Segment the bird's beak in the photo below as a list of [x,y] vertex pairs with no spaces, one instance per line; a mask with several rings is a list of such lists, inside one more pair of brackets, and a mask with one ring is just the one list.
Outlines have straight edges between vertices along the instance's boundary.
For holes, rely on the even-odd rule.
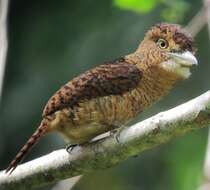
[[198,63],[198,62],[195,56],[189,51],[186,51],[182,53],[168,53],[172,59],[173,59],[182,66],[186,67],[190,67],[194,65],[197,65]]

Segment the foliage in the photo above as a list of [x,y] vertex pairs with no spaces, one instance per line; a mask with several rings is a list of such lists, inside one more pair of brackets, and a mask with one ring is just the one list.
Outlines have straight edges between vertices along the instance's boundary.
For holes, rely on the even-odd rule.
[[147,0],[149,1],[141,0],[114,0],[114,4],[120,8],[125,9],[132,10],[136,12],[145,13],[149,12],[150,11],[155,8],[158,3],[158,0]]
[[128,10],[130,10],[139,13],[147,13],[153,10],[159,5],[161,5],[163,8],[161,12],[161,16],[163,20],[168,21],[175,22],[179,22],[183,19],[185,14],[190,7],[189,3],[188,3],[184,0],[175,0],[177,1],[171,0],[146,0],[148,1],[142,0],[113,0],[114,5],[115,5],[121,9]]

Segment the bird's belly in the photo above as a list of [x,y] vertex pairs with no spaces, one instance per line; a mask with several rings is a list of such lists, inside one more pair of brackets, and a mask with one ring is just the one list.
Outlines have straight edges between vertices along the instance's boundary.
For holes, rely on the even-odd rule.
[[71,142],[76,143],[82,143],[86,142],[90,140],[96,136],[126,124],[128,122],[133,118],[142,110],[142,106],[140,102],[135,98],[129,94],[125,94],[120,96],[113,96],[101,97],[93,100],[85,101],[81,103],[71,111],[71,114],[68,113],[68,109],[62,110],[64,111],[59,111],[55,114],[57,119],[57,124],[54,120],[56,130],[60,132],[65,139]]

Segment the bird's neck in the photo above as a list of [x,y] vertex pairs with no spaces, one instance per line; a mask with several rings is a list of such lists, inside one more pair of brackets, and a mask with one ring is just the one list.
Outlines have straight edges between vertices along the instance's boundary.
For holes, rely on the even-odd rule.
[[156,102],[162,97],[168,94],[168,92],[172,89],[175,84],[175,83],[179,81],[179,77],[178,79],[177,76],[167,72],[164,70],[158,67],[151,67],[146,70],[143,71],[143,76],[139,85],[137,89],[141,96],[142,97],[144,97],[144,106],[147,107],[151,105],[155,102]]
[[150,65],[152,64],[147,62],[152,60],[145,59],[140,55],[136,54],[132,54],[127,56],[128,60],[132,60],[132,64],[135,64],[142,72],[143,73],[142,78],[137,89],[140,96],[141,97],[143,97],[143,101],[144,107],[150,106],[153,103],[157,101],[162,97],[168,93],[171,88],[175,85],[175,83],[179,81],[181,79],[176,74],[169,72],[158,66],[159,64]]

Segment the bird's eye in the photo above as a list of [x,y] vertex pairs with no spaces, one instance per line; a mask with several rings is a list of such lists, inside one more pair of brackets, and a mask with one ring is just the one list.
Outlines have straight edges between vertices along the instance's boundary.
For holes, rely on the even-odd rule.
[[157,45],[160,47],[158,48],[165,49],[168,47],[168,42],[164,39],[160,38],[159,40],[158,38]]

